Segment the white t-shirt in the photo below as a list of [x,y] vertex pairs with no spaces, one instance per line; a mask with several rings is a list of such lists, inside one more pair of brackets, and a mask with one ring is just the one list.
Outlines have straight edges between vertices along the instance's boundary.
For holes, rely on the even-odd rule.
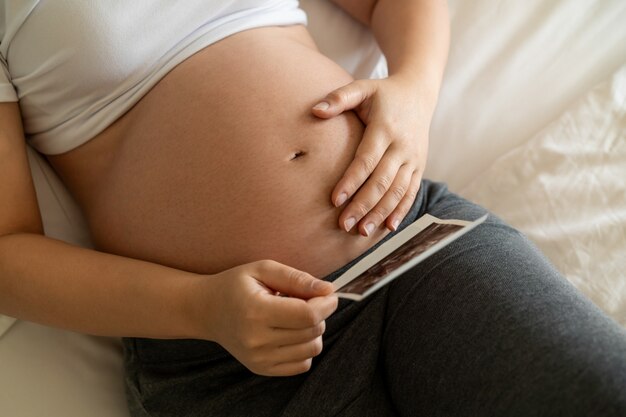
[[298,0],[187,0],[183,2],[167,0],[0,0],[0,101],[19,101],[27,141],[43,154],[60,154],[76,148],[104,130],[137,102],[166,74],[178,64],[199,50],[232,34],[255,27],[306,24],[306,14],[299,8]]

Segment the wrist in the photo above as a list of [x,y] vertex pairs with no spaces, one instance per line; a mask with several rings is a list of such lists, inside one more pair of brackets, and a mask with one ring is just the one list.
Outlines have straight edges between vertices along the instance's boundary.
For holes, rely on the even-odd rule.
[[441,76],[435,73],[426,71],[419,71],[409,68],[390,73],[389,78],[397,81],[402,84],[404,91],[408,91],[414,93],[419,98],[423,105],[426,105],[434,109],[438,99],[441,83]]
[[180,338],[191,339],[202,339],[206,340],[209,338],[205,329],[207,317],[206,306],[211,304],[209,300],[204,300],[207,292],[204,288],[207,277],[203,275],[184,272],[184,276],[178,277],[178,285],[172,292],[173,301],[178,333],[180,333]]
[[211,324],[215,315],[213,297],[215,293],[211,287],[213,286],[213,281],[210,276],[190,273],[185,273],[185,276],[180,277],[180,286],[176,294],[177,314],[179,318],[180,328],[183,333],[185,338],[207,340],[214,340],[214,336],[211,332]]

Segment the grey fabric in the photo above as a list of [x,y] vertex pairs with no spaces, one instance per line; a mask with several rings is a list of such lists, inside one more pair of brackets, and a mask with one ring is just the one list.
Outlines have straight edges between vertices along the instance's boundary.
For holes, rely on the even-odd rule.
[[[327,320],[324,350],[308,373],[294,377],[272,378],[253,375],[216,343],[194,340],[124,339],[129,407],[133,416],[299,416],[547,416],[626,416],[626,332],[566,281],[524,236],[491,214],[486,222],[362,302],[341,301],[338,311]],[[400,229],[427,212],[441,218],[476,219],[487,211],[449,192],[443,184],[424,181],[412,211]],[[332,281],[359,259],[325,278]]]

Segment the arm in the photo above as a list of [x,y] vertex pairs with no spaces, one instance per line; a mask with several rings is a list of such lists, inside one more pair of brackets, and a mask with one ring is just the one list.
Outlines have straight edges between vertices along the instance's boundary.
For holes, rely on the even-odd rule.
[[332,0],[357,20],[370,27],[387,60],[390,76],[400,75],[411,79],[420,88],[419,92],[427,91],[432,94],[431,101],[434,108],[448,55],[449,39],[449,20],[446,0]]
[[[337,298],[325,296],[333,291],[332,284],[318,280],[305,273],[272,261],[262,261],[244,265],[210,276],[189,273],[156,264],[77,247],[42,236],[42,226],[28,164],[19,111],[16,103],[0,103],[0,312],[19,318],[96,335],[162,338],[193,338],[217,341],[252,371],[267,375],[291,375],[309,370],[311,358],[321,352],[321,336],[324,331],[324,321],[337,307]],[[294,298],[278,297],[274,291],[292,295]]]
[[192,337],[197,329],[193,328],[188,303],[191,287],[195,277],[191,274],[154,264],[80,248],[36,234],[26,233],[14,233],[0,237],[0,311],[19,318],[91,334],[107,336],[129,336],[163,338]]
[[192,332],[185,305],[187,288],[193,280],[193,275],[149,263],[75,247],[43,236],[43,229],[27,158],[19,111],[17,103],[1,103],[0,108],[0,311],[13,316],[42,323],[100,335],[171,337],[191,336]]
[[347,110],[355,110],[363,122],[368,126],[352,163],[333,191],[331,199],[338,207],[352,197],[339,218],[340,227],[348,230],[356,222],[362,235],[368,235],[367,224],[378,226],[385,223],[388,228],[394,230],[410,208],[418,191],[427,158],[429,126],[436,104],[448,53],[449,37],[449,26],[446,1],[441,0],[332,0],[356,19],[370,27],[388,61],[389,78],[382,80],[359,80],[330,93],[323,101],[329,105],[316,106],[313,111],[316,116],[324,118],[333,117]]

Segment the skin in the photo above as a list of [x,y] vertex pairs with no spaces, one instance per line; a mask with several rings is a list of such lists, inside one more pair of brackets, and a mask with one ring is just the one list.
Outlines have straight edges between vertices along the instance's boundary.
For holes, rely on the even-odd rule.
[[[302,257],[289,251],[283,239],[258,244],[273,233],[244,234],[239,242],[252,242],[240,259],[217,256],[203,263],[211,239],[199,240],[209,229],[188,236],[196,249],[146,245],[165,241],[149,227],[161,223],[158,210],[150,213],[150,205],[132,205],[132,192],[141,189],[136,179],[147,173],[166,181],[166,190],[185,192],[175,187],[186,180],[203,181],[201,175],[188,177],[172,168],[183,155],[193,158],[199,147],[190,147],[186,153],[174,144],[140,132],[149,125],[149,115],[169,103],[151,99],[167,92],[167,78],[160,94],[149,93],[131,112],[84,146],[50,160],[85,211],[101,251],[81,249],[44,236],[26,158],[18,104],[0,103],[0,179],[0,196],[13,203],[0,205],[0,312],[20,318],[97,335],[167,338],[194,338],[217,341],[252,371],[263,375],[292,375],[309,370],[312,358],[321,351],[325,320],[337,307],[332,284],[321,282],[305,270],[319,275],[344,262],[340,255],[323,262],[313,260],[315,250]],[[267,123],[264,137],[287,137],[258,157],[258,173],[276,168],[276,180],[299,178],[312,183],[311,176],[329,171],[314,189],[311,215],[321,224],[332,249],[351,241],[352,257],[384,236],[383,224],[390,228],[405,215],[417,191],[426,158],[428,124],[436,101],[447,45],[447,21],[444,2],[381,0],[377,1],[336,1],[340,6],[371,27],[389,61],[390,77],[384,81],[354,81],[331,65],[322,66],[326,74],[322,82],[310,83],[302,94],[291,96],[293,106],[281,105],[282,92],[269,90],[258,103],[253,94],[249,106],[238,111],[262,124],[264,119],[296,124],[295,135],[287,135],[277,123]],[[314,54],[314,44],[295,29],[261,28],[255,34],[271,43],[291,42],[294,53]],[[310,130],[296,127],[305,122],[312,127],[321,126],[316,138],[326,138],[321,149],[338,144],[328,165],[318,172],[312,169],[326,159],[315,148],[299,160],[290,158],[305,145],[314,146],[316,137],[299,137]],[[226,216],[208,217],[194,198],[171,199],[173,212],[186,213],[191,209],[202,216],[226,223],[229,233],[238,225]],[[280,109],[285,108],[311,112],[297,123]],[[190,75],[195,60],[172,71],[172,77]],[[246,31],[229,38],[243,45],[230,51],[246,50]],[[341,230],[352,217],[357,222],[349,234]],[[272,214],[272,210],[253,210],[248,204],[240,217],[258,211]],[[298,182],[282,184],[296,194]],[[144,236],[144,241],[123,244],[134,236]],[[171,230],[186,226],[182,215]],[[122,141],[118,138],[132,131],[134,140]],[[151,158],[135,159],[140,152],[152,152]],[[206,49],[208,55],[219,49],[220,42]],[[113,232],[96,228],[107,221]],[[314,105],[322,100],[330,105],[325,110]],[[138,222],[140,229],[133,231],[124,227]],[[264,204],[280,204],[273,195]],[[372,221],[376,226],[373,234],[365,227]],[[155,161],[160,154],[178,157]],[[172,234],[170,242],[187,242]],[[200,141],[201,135],[190,135],[190,141]],[[257,261],[267,254],[274,260]],[[211,187],[220,182],[196,184]],[[271,232],[294,229],[284,226]],[[231,186],[238,186],[230,173]],[[185,233],[195,229],[193,221]],[[325,134],[340,131],[339,137]],[[124,217],[136,220],[125,224]],[[166,258],[175,249],[177,256]],[[249,140],[253,131],[242,136]],[[345,192],[346,202],[338,201]],[[221,142],[236,147],[236,142]],[[129,205],[117,208],[113,203]]]

